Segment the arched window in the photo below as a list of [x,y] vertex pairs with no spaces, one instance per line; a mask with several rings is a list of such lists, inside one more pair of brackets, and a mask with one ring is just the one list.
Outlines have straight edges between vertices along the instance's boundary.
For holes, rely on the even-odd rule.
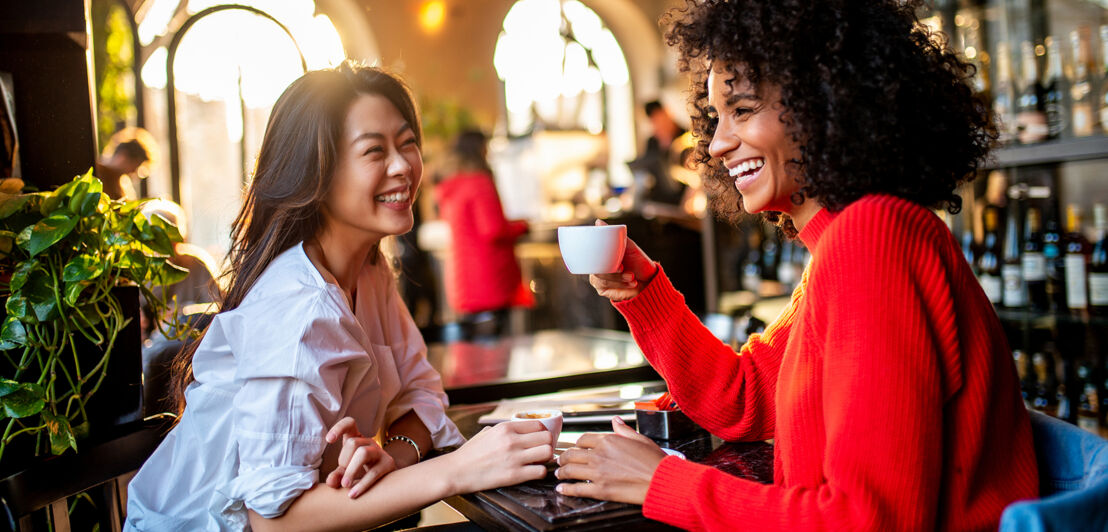
[[163,145],[166,163],[153,172],[147,193],[152,196],[170,197],[182,204],[189,218],[190,240],[222,260],[229,246],[229,227],[242,202],[242,192],[252,171],[271,107],[284,89],[307,69],[328,67],[342,61],[346,54],[332,22],[324,15],[316,15],[313,0],[251,1],[232,4],[217,0],[151,0],[137,31],[146,53],[141,77],[147,88],[148,128]]
[[581,130],[606,135],[609,158],[608,181],[613,186],[626,186],[633,180],[625,163],[635,157],[634,106],[627,63],[619,43],[597,14],[577,0],[520,0],[513,5],[504,19],[503,28],[496,45],[494,64],[499,77],[503,81],[508,135],[521,136],[537,130]]

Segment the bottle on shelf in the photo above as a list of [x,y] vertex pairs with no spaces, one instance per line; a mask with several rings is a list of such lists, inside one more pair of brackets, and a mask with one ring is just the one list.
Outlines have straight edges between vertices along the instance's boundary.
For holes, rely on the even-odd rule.
[[1069,113],[1070,104],[1069,103],[1071,86],[1070,81],[1065,73],[1061,48],[1061,43],[1052,37],[1047,37],[1045,41],[1047,49],[1047,77],[1043,84],[1044,108],[1046,114],[1048,130],[1048,138],[1052,139],[1067,138],[1071,136]]
[[1102,315],[1108,315],[1108,208],[1103,204],[1099,203],[1094,205],[1094,221],[1096,232],[1096,242],[1091,251],[1088,267],[1088,280],[1089,310],[1091,314]]
[[1018,141],[1023,144],[1033,144],[1047,139],[1048,133],[1047,119],[1044,109],[1042,95],[1042,87],[1039,81],[1036,59],[1031,41],[1024,41],[1021,45],[1022,67],[1022,76],[1017,105]]
[[1080,393],[1077,412],[1077,425],[1081,428],[1096,434],[1099,430],[1099,403],[1096,385],[1093,378],[1091,368],[1086,364],[1081,364],[1077,371],[1078,382],[1080,386]]
[[1032,399],[1036,384],[1033,371],[1029,368],[1031,367],[1030,358],[1023,350],[1017,349],[1013,351],[1013,358],[1017,371],[1020,387],[1020,391],[1026,408],[1032,409]]
[[1087,279],[1086,274],[1090,251],[1090,245],[1081,231],[1081,220],[1079,206],[1071,204],[1067,208],[1067,232],[1064,238],[1064,258],[1066,305],[1070,312],[1080,314],[1086,312],[1088,304],[1087,291]]
[[1017,124],[1015,111],[1016,105],[1015,87],[1012,75],[1012,60],[1010,50],[1007,42],[999,42],[996,48],[995,57],[997,68],[996,82],[993,87],[993,110],[998,122],[998,141],[1002,144],[1011,144],[1016,138]]
[[1010,203],[1012,211],[1008,214],[1004,245],[1003,264],[1001,268],[1001,274],[1003,286],[1002,301],[1004,306],[1010,308],[1024,308],[1027,303],[1026,291],[1022,271],[1022,263],[1020,254],[1021,248],[1018,229],[1018,202],[1013,201]]
[[1083,27],[1071,32],[1071,45],[1073,50],[1074,64],[1074,79],[1071,87],[1072,109],[1072,132],[1075,137],[1082,137],[1092,135],[1097,128],[1093,91],[1092,68],[1090,61],[1090,48],[1088,28]]
[[1049,310],[1049,302],[1047,290],[1046,260],[1043,253],[1043,237],[1041,227],[1041,215],[1039,209],[1034,207],[1028,207],[1026,215],[1024,230],[1023,253],[1021,259],[1021,271],[1027,291],[1029,305],[1034,310],[1043,312]]
[[743,266],[741,283],[744,290],[752,292],[756,294],[760,293],[760,288],[762,277],[762,262],[761,255],[763,241],[761,231],[760,223],[755,223],[750,232],[748,238],[748,250],[745,262]]
[[979,281],[989,301],[995,304],[1000,304],[1003,296],[1003,288],[1001,276],[1000,245],[999,236],[997,232],[997,207],[990,206],[984,211],[985,223],[985,236],[982,251],[978,265]]
[[962,252],[967,262],[970,266],[975,275],[977,275],[977,253],[975,249],[975,245],[972,228],[966,227],[962,233],[961,242]]
[[1048,216],[1044,222],[1043,241],[1043,254],[1047,270],[1047,281],[1046,286],[1050,309],[1056,311],[1064,311],[1066,307],[1066,300],[1064,270],[1064,247],[1058,221],[1054,216]]
[[1054,365],[1048,352],[1036,352],[1032,357],[1032,362],[1037,382],[1032,403],[1033,408],[1054,417],[1057,413],[1057,380],[1054,374]]

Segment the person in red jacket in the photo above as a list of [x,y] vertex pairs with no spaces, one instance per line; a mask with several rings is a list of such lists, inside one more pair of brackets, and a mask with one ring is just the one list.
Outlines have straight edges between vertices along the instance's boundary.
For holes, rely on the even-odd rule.
[[454,172],[437,185],[435,191],[440,214],[450,227],[452,235],[451,259],[448,267],[446,284],[448,299],[455,310],[462,314],[460,321],[477,329],[478,333],[500,334],[506,331],[507,311],[514,306],[529,306],[532,301],[522,283],[521,273],[514,251],[515,241],[529,230],[526,221],[506,220],[487,158],[487,139],[481,131],[471,130],[460,134],[452,147],[451,156]]
[[629,241],[622,273],[591,276],[590,283],[624,315],[639,346],[666,380],[677,403],[697,423],[725,440],[774,440],[774,482],[768,486],[664,454],[653,442],[614,419],[615,434],[587,434],[559,458],[560,493],[641,504],[647,517],[692,530],[995,530],[1005,505],[1038,495],[1038,473],[1028,414],[1021,403],[1017,375],[1001,325],[949,231],[931,209],[957,212],[961,204],[955,189],[981,166],[997,133],[986,106],[973,96],[967,82],[974,69],[936,42],[916,21],[917,1],[691,0],[674,18],[666,39],[680,48],[683,68],[691,73],[697,152],[718,213],[763,213],[810,249],[813,256],[786,310],[760,335],[754,335],[738,354],[719,341],[689,311],[661,268]]

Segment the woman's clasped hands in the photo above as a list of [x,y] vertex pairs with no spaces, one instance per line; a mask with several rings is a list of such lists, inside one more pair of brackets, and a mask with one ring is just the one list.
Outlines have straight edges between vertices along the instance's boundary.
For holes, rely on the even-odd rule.
[[[507,422],[485,428],[455,451],[436,459],[439,467],[446,468],[444,475],[453,482],[452,493],[469,493],[543,478],[546,474],[546,463],[554,457],[550,434],[538,420]],[[345,417],[335,424],[324,437],[328,444],[342,442],[336,468],[327,475],[326,484],[333,488],[349,488],[348,497],[357,498],[383,477],[398,468],[396,459],[373,439],[361,435],[353,418]]]
[[561,454],[558,461],[560,467],[554,473],[559,480],[575,480],[580,482],[563,482],[557,485],[556,490],[565,495],[640,504],[644,503],[651,479],[660,462],[668,455],[651,440],[632,429],[620,417],[615,417],[612,422],[614,434],[585,434],[578,439],[575,447],[568,449]]

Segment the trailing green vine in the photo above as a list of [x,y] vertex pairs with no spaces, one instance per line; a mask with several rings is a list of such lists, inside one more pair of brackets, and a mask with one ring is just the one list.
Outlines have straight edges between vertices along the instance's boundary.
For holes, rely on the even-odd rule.
[[[182,280],[189,272],[169,262],[175,245],[183,239],[175,226],[160,216],[147,217],[141,213],[142,201],[112,201],[102,191],[102,184],[90,171],[53,191],[18,194],[0,193],[0,296],[5,297],[5,318],[0,329],[0,463],[9,444],[17,438],[35,438],[35,454],[59,454],[77,447],[77,438],[89,432],[87,404],[105,380],[108,363],[118,335],[133,317],[126,316],[111,289],[121,285],[136,285],[159,317],[166,314],[166,302],[151,291],[153,285],[168,285]],[[184,329],[177,323],[157,323],[169,337],[178,337]],[[89,356],[87,344],[98,346],[93,358]]]

